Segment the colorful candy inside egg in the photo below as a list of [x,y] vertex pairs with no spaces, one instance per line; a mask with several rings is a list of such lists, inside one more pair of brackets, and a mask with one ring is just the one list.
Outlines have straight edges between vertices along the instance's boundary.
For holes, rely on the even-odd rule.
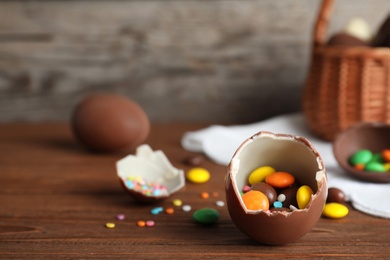
[[[264,132],[260,132],[247,140],[238,148],[229,165],[226,180],[226,200],[230,216],[238,228],[245,234],[259,242],[267,244],[280,245],[293,242],[300,238],[312,229],[321,216],[327,194],[327,184],[325,168],[319,155],[309,141],[302,137]],[[278,193],[277,199],[274,203],[270,204],[268,209],[248,209],[242,195],[243,188],[248,185],[248,179],[251,173],[262,166],[269,166],[280,172],[269,174],[265,179],[269,178],[267,184],[272,186]],[[292,199],[286,191],[295,189],[295,198],[298,188],[304,185],[303,192],[297,197],[302,203],[301,208],[297,208],[297,198]],[[292,210],[284,205],[287,201],[293,205]],[[269,177],[273,174],[277,174],[273,177]]]

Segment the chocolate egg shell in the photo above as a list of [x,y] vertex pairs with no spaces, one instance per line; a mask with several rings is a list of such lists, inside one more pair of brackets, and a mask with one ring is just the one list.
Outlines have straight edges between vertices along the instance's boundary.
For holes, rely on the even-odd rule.
[[[275,134],[268,132],[259,132],[242,143],[234,154],[228,167],[225,185],[227,207],[232,220],[239,229],[245,234],[251,238],[261,243],[275,245],[281,245],[291,243],[299,239],[312,229],[321,216],[323,207],[325,203],[327,195],[327,185],[326,172],[321,158],[309,141],[302,137],[282,134]],[[282,169],[293,174],[300,184],[310,186],[314,192],[308,205],[305,209],[299,209],[291,212],[283,211],[255,211],[246,209],[245,205],[241,198],[240,192],[242,188],[246,183],[249,174],[261,165],[269,165],[278,169]]]
[[352,154],[361,149],[367,149],[375,153],[380,152],[385,149],[389,149],[390,145],[390,125],[379,123],[359,123],[345,130],[338,134],[333,142],[333,152],[336,159],[340,166],[351,176],[364,181],[379,183],[390,183],[390,172],[374,172],[364,171],[356,169],[349,164],[349,159]]
[[[185,182],[184,171],[181,169],[175,168],[170,162],[166,156],[161,150],[153,151],[150,146],[144,144],[136,148],[136,152],[125,157],[116,162],[117,175],[124,190],[130,194],[135,199],[140,202],[147,203],[153,203],[158,202],[167,198],[181,189],[185,186]],[[162,194],[147,194],[143,188],[137,189],[129,187],[125,183],[130,177],[134,177],[166,187],[166,193]]]
[[92,150],[102,152],[113,152],[125,150],[132,150],[143,142],[148,135],[150,127],[149,121],[145,113],[139,105],[127,98],[121,96],[110,94],[105,94],[101,93],[88,96],[82,100],[74,110],[72,116],[71,124],[74,135],[81,144]]

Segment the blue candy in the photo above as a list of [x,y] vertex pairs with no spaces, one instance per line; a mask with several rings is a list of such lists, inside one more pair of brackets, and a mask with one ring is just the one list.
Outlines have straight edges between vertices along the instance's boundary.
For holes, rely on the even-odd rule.
[[282,208],[283,206],[282,202],[278,201],[275,201],[273,204],[274,208]]
[[157,208],[153,208],[150,212],[151,214],[156,215],[162,212],[163,211],[163,207],[155,207]]

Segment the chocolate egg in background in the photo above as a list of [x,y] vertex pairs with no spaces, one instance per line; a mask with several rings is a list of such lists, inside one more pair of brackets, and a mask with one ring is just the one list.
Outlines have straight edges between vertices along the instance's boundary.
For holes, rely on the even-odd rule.
[[331,36],[327,44],[331,46],[344,46],[348,47],[361,46],[366,46],[370,45],[366,42],[354,36],[344,32],[339,32],[341,33],[337,33]]
[[[234,154],[228,167],[225,183],[226,200],[230,216],[236,226],[245,234],[251,238],[263,244],[278,245],[288,244],[294,242],[309,232],[315,225],[321,216],[327,195],[327,183],[326,172],[321,157],[308,140],[302,137],[282,134],[275,134],[268,132],[259,132],[242,143]],[[298,209],[291,211],[278,211],[248,210],[245,205],[241,197],[241,189],[246,185],[248,177],[253,170],[263,165],[267,165],[291,173],[300,185],[308,185],[314,192],[308,205],[303,209]]]
[[74,136],[84,146],[91,150],[101,152],[115,152],[129,150],[133,150],[139,145],[144,142],[148,135],[150,130],[150,123],[146,114],[138,104],[126,97],[113,94],[103,93],[96,93],[85,97],[74,109],[71,120],[71,125]]

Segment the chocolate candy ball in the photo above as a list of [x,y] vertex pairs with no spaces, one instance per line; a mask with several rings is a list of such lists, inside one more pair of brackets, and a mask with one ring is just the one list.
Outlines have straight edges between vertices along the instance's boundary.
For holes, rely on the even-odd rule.
[[341,190],[337,188],[333,187],[331,188],[329,188],[328,191],[327,203],[335,202],[336,203],[344,203],[346,199],[346,197],[345,193]]
[[270,205],[274,203],[276,200],[278,195],[277,194],[276,190],[270,185],[266,183],[262,182],[257,182],[259,183],[256,183],[251,186],[251,190],[254,190],[259,191],[266,195],[267,199],[268,197],[269,203]]
[[280,191],[279,194],[284,194],[286,198],[283,202],[282,201],[284,207],[289,208],[291,204],[292,205],[295,207],[298,207],[298,205],[297,201],[296,196],[298,189],[298,187],[296,186],[292,186],[287,188],[286,188]]

